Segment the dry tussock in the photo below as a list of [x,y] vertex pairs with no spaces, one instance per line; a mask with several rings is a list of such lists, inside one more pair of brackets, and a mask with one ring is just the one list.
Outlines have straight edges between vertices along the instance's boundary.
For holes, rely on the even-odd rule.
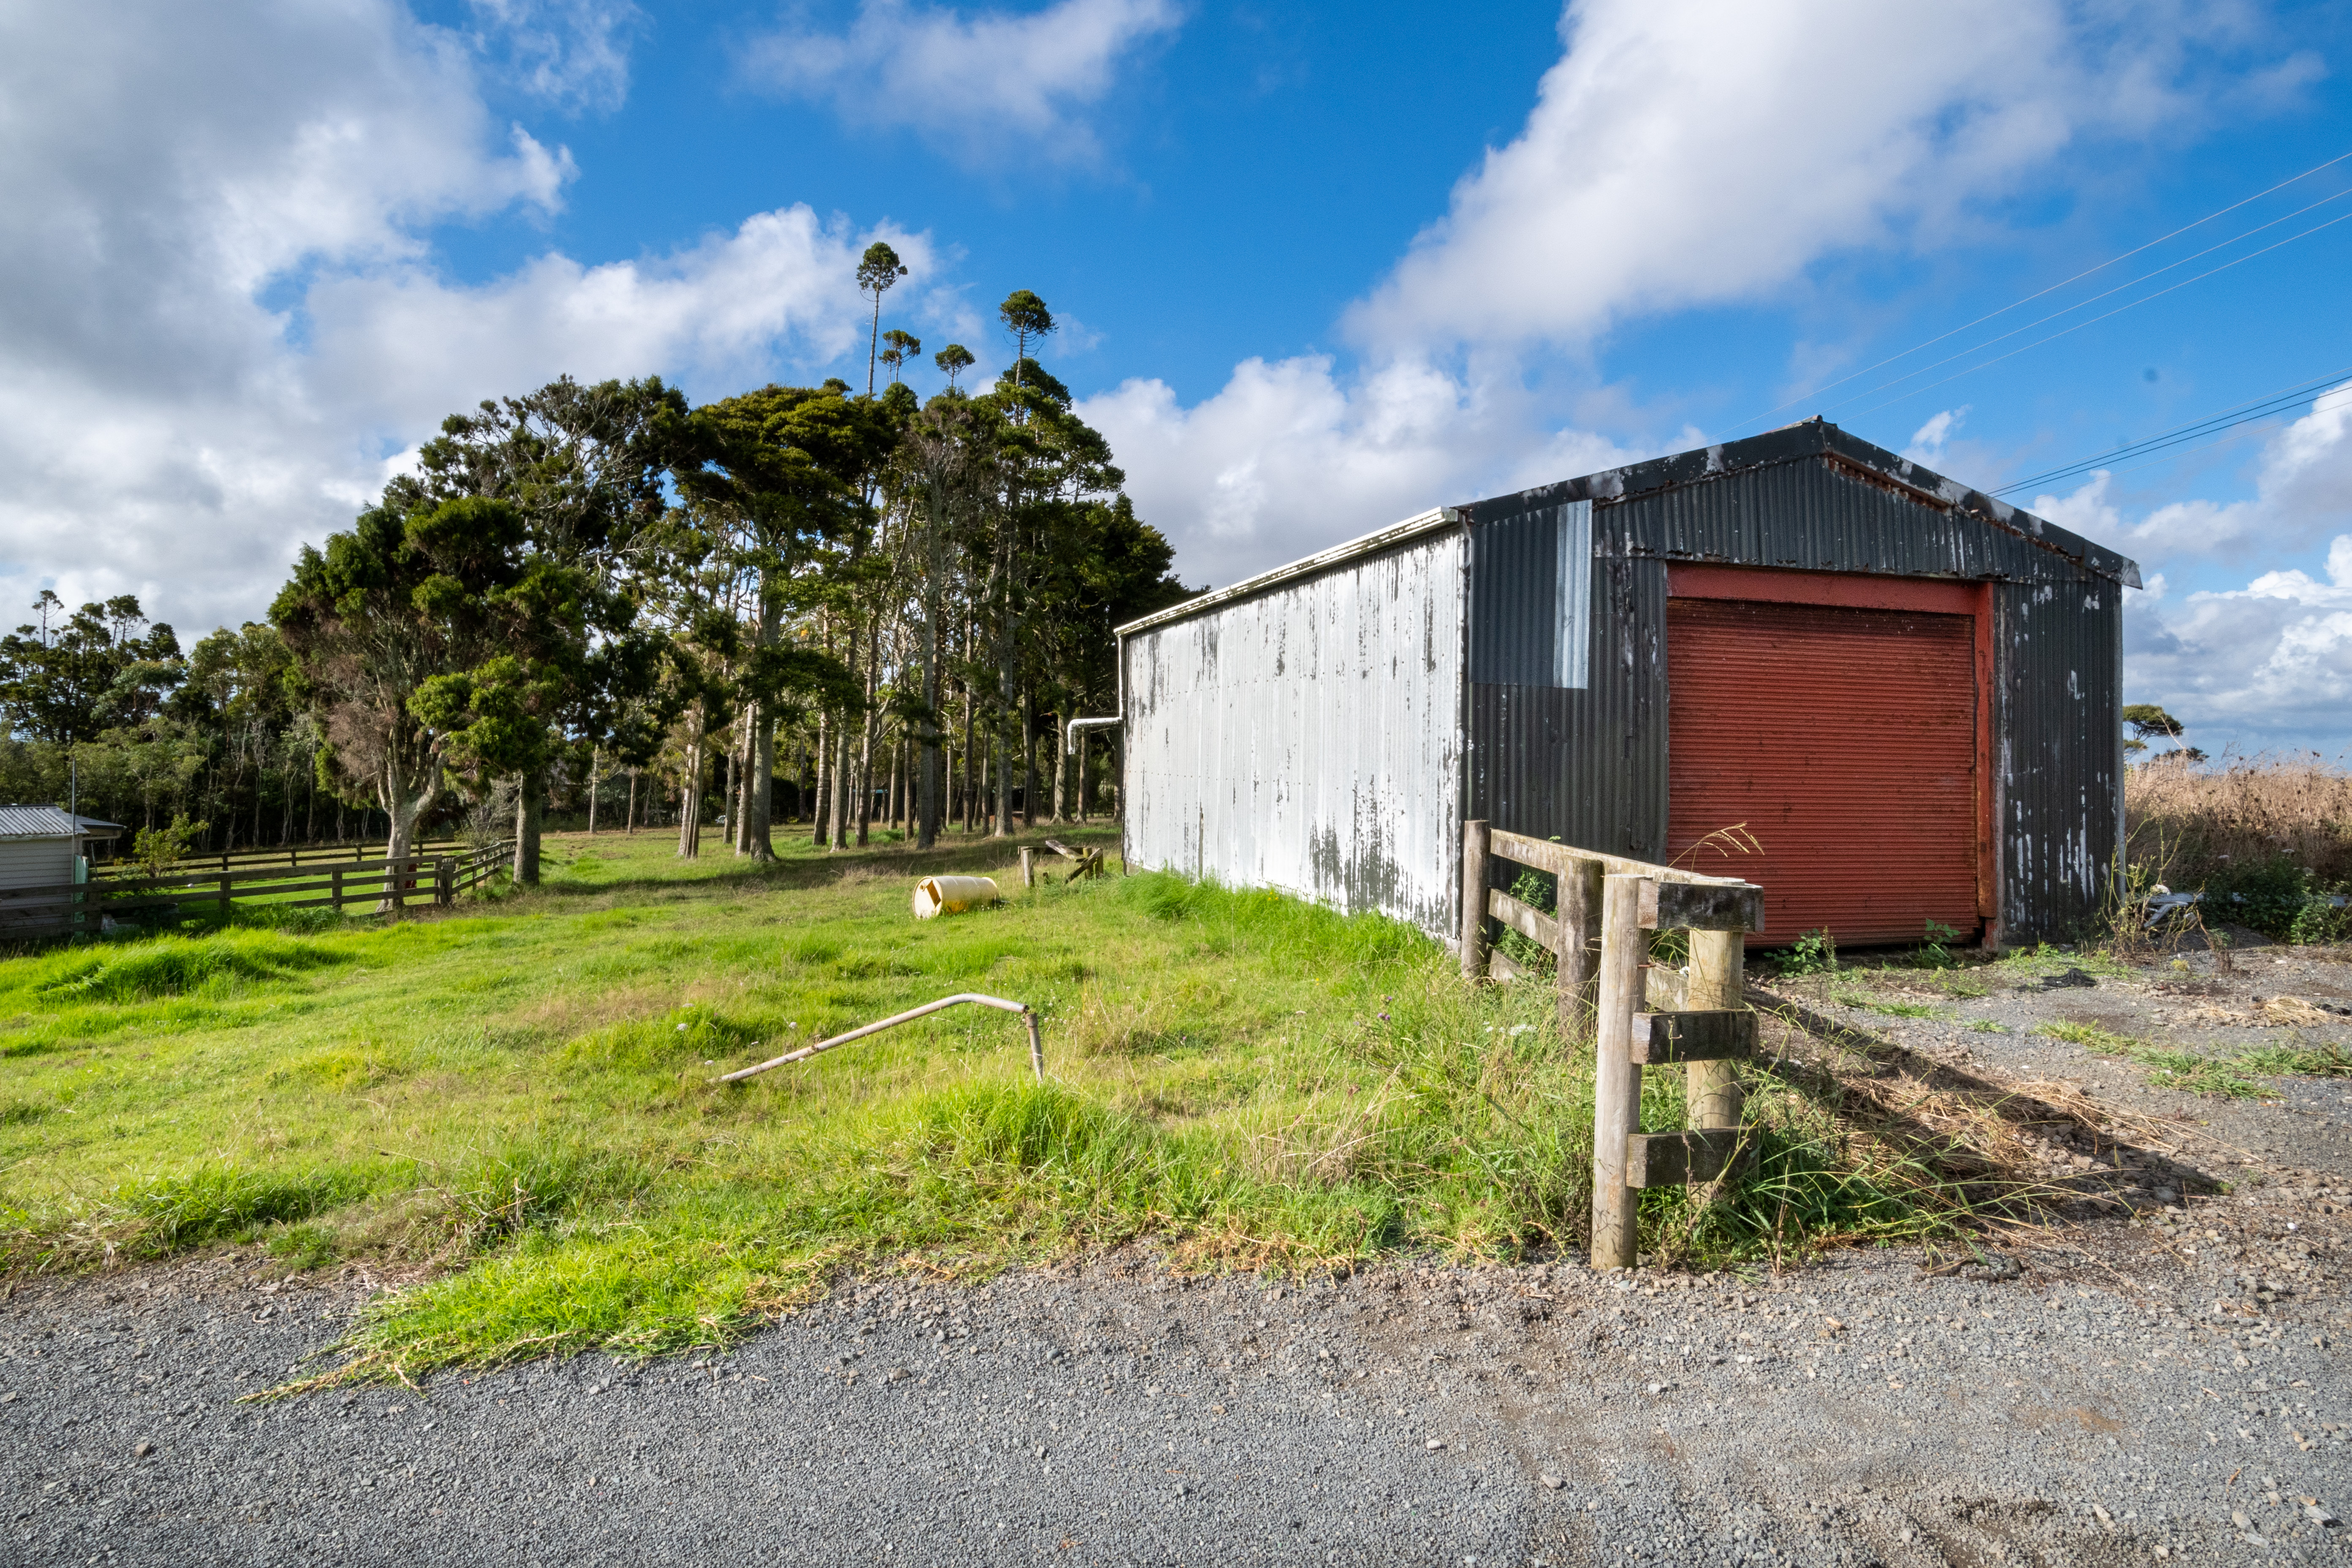
[[2178,886],[2194,887],[2232,864],[2265,861],[2283,854],[2330,883],[2352,879],[2352,770],[2311,752],[2297,756],[2263,756],[2202,767],[2163,759],[2127,769],[2125,786],[2126,826],[2133,860]]

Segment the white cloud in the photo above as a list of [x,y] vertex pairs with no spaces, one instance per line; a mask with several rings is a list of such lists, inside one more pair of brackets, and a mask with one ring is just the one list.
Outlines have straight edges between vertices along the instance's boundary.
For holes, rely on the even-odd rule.
[[1633,313],[1756,299],[1785,285],[1832,250],[1901,244],[1913,228],[1943,226],[1976,199],[2004,193],[2090,127],[2138,129],[2171,106],[2163,68],[2183,24],[2159,8],[2135,13],[2118,34],[2094,31],[2063,0],[1950,0],[1933,5],[1888,5],[1878,0],[1795,0],[1775,5],[1725,5],[1717,0],[1574,0],[1560,23],[1568,52],[1547,74],[1523,132],[1456,186],[1448,216],[1422,235],[1388,280],[1353,312],[1354,328],[1373,345],[1585,341]]
[[631,44],[646,17],[629,0],[469,0],[479,25],[477,40],[484,54],[501,64],[504,73],[530,94],[562,107],[616,110],[625,99],[629,79]]
[[1968,405],[1958,408],[1940,411],[1927,421],[1914,433],[1902,454],[1906,458],[1932,468],[1940,467],[1944,460],[1946,446],[1971,410]]
[[[2118,492],[2115,476],[2101,470],[2068,496],[2041,496],[2031,510],[2163,570],[2147,574],[2148,591],[2126,597],[2125,647],[2129,700],[2159,702],[2190,724],[2190,742],[2217,755],[2225,746],[2243,754],[2299,746],[2332,752],[2343,744],[2345,703],[2352,695],[2352,535],[2338,531],[2352,524],[2352,384],[2322,395],[2315,410],[2273,434],[2254,463],[2254,495],[2227,503],[2197,499],[2164,503],[2135,517]],[[2215,562],[2299,555],[2326,544],[2325,581],[2302,569],[2274,567],[2259,573],[2239,587],[2179,593],[2175,574],[2213,579]]]
[[[860,312],[850,274],[868,235],[794,206],[665,254],[597,266],[551,253],[484,285],[457,284],[434,268],[428,235],[439,222],[555,207],[572,169],[569,154],[490,116],[479,94],[480,53],[465,37],[417,25],[392,0],[291,8],[256,2],[244,7],[163,5],[94,28],[51,6],[0,11],[0,196],[13,216],[0,235],[0,605],[24,603],[48,582],[73,601],[129,591],[188,632],[262,614],[297,544],[344,525],[382,484],[387,458],[479,397],[525,389],[559,374],[758,376],[782,359],[818,363],[852,345]],[[934,262],[926,240],[893,230],[886,237],[926,269]]]
[[1510,378],[1488,385],[1463,380],[1420,361],[1399,360],[1360,378],[1342,380],[1327,356],[1307,356],[1275,362],[1246,360],[1216,395],[1187,409],[1160,380],[1135,380],[1078,404],[1080,415],[1108,437],[1144,514],[1177,542],[1179,572],[1190,582],[1223,584],[1427,509],[1603,468],[1643,456],[1588,432],[1543,430],[1530,401]]
[[[2043,165],[2087,127],[2141,126],[2175,103],[2163,69],[2185,26],[2166,10],[2135,11],[2124,42],[2093,32],[2060,0],[1961,0],[1933,7],[1837,0],[1746,6],[1712,0],[1576,0],[1562,15],[1563,57],[1545,76],[1525,128],[1456,186],[1450,212],[1347,317],[1372,367],[1345,377],[1322,359],[1244,363],[1209,401],[1187,410],[1159,383],[1132,384],[1087,405],[1116,443],[1145,512],[1170,531],[1188,569],[1229,580],[1429,506],[1577,475],[1634,456],[1703,443],[1696,430],[1622,442],[1580,428],[1573,396],[1607,403],[1592,382],[1589,349],[1611,324],[1642,313],[1759,297],[1842,248],[1902,243]],[[1544,363],[1546,342],[1576,349],[1530,390],[1519,366]],[[1915,438],[1941,454],[1964,409]],[[1612,428],[1640,428],[1641,416],[1610,408]]]
[[1095,155],[1097,141],[1083,115],[1109,94],[1119,65],[1148,40],[1176,29],[1181,17],[1176,0],[1059,0],[1040,12],[962,12],[890,0],[862,0],[856,18],[845,32],[832,33],[787,26],[756,40],[746,52],[743,68],[752,79],[786,95],[824,100],[854,123],[909,129],[975,162],[1000,153],[1015,142],[1060,161],[1081,162]]
[[2312,409],[2269,438],[2254,468],[2254,496],[2230,503],[2194,499],[2160,505],[2135,521],[2126,519],[2113,472],[2098,469],[2071,494],[2039,496],[2031,510],[2070,529],[2133,555],[2159,563],[2206,554],[2238,560],[2256,552],[2273,555],[2308,550],[2352,517],[2352,381],[2320,394]]
[[2189,594],[2176,608],[2135,605],[2126,640],[2129,682],[2137,700],[2158,700],[2189,724],[2189,740],[2214,755],[2227,749],[2244,755],[2294,747],[2333,752],[2343,744],[2345,706],[2352,700],[2352,533],[2335,537],[2327,552],[2325,582],[2294,569],[2263,572],[2242,589]]

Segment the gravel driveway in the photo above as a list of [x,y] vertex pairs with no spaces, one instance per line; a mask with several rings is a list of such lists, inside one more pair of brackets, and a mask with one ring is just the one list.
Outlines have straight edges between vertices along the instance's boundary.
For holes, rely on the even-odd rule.
[[2053,1563],[2337,1561],[2336,1510],[2352,1510],[2340,1265],[2347,1192],[2323,1179],[2200,1201],[2168,1231],[2116,1221],[2069,1229],[2001,1264],[1931,1276],[1913,1253],[1853,1254],[1761,1280],[1596,1275],[1581,1267],[1392,1269],[1311,1285],[1179,1278],[1137,1253],[971,1287],[899,1278],[844,1283],[825,1303],[723,1355],[628,1366],[593,1356],[433,1384],[238,1405],[338,1334],[362,1289],[268,1280],[236,1258],[18,1289],[0,1310],[0,1556],[14,1563],[378,1563],[598,1564],[655,1563]]

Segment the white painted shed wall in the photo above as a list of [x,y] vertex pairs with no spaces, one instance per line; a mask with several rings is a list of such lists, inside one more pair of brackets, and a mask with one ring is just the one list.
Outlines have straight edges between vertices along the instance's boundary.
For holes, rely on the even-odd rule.
[[75,838],[62,836],[55,838],[0,839],[0,889],[61,886],[73,883],[77,850]]
[[1127,636],[1124,644],[1126,851],[1129,864],[1287,890],[1349,912],[1381,911],[1444,936],[1456,927],[1466,548],[1456,525]]

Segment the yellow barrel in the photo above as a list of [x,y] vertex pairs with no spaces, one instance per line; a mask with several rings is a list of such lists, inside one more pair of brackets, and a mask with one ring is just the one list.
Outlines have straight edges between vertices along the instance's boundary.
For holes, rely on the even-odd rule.
[[966,876],[934,876],[919,881],[911,901],[916,919],[929,919],[942,913],[957,913],[999,902],[1002,898],[993,879]]

